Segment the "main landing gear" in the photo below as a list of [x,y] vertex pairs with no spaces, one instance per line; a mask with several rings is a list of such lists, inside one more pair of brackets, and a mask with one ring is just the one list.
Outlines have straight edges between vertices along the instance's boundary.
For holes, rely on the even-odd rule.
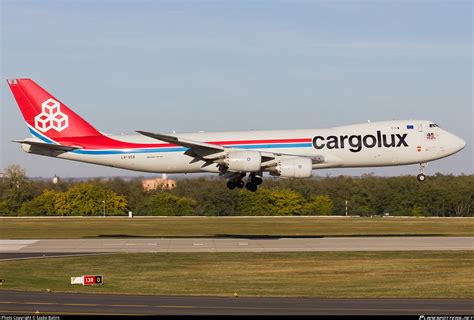
[[232,190],[236,188],[243,188],[245,184],[244,181],[240,180],[235,181],[231,180],[230,179],[227,183],[227,188],[231,189]]
[[260,186],[263,182],[263,180],[261,176],[258,176],[253,173],[251,174],[250,174],[249,178],[250,182],[258,186],[259,184]]
[[252,192],[253,192],[257,191],[257,187],[258,189],[257,185],[251,182],[247,182],[245,185],[246,189]]
[[246,184],[240,177],[238,180],[229,180],[227,183],[227,188],[231,189],[232,190],[236,188],[242,188],[245,186],[246,189],[252,192],[253,192],[257,191],[258,185],[262,184],[263,180],[261,176],[258,176],[253,173],[248,176]]
[[425,181],[426,179],[426,177],[424,173],[424,169],[426,165],[426,163],[420,163],[420,169],[419,167],[420,172],[417,176],[417,180],[421,182]]

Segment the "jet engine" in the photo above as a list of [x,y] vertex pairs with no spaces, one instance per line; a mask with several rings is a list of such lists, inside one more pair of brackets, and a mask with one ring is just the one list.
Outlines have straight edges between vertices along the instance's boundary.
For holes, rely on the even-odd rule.
[[293,158],[282,158],[278,159],[277,165],[276,167],[276,171],[278,175],[284,178],[308,178],[312,176],[312,159],[308,158],[297,157]]
[[227,153],[224,162],[227,167],[230,171],[243,172],[255,172],[260,171],[261,167],[261,153],[256,151],[232,151]]

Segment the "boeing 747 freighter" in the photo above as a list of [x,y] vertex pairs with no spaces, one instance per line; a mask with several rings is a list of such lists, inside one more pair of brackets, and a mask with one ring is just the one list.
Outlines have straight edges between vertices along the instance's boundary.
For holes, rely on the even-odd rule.
[[417,180],[425,181],[424,168],[426,163],[449,156],[463,149],[466,141],[439,127],[435,122],[424,120],[397,120],[355,124],[323,129],[213,132],[166,134],[157,132],[137,131],[138,135],[108,135],[99,131],[69,108],[30,79],[13,79],[8,82],[32,137],[16,140],[26,152],[35,154],[144,172],[163,173],[185,173],[206,172],[215,173],[227,179],[228,189],[244,188],[254,192],[263,181],[264,172],[284,178],[310,178],[314,169],[332,168],[394,166],[399,165],[420,164]]

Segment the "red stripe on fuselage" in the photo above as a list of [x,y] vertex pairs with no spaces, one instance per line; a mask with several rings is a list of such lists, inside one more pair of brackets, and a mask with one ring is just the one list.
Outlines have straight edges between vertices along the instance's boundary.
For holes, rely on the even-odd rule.
[[[76,137],[58,138],[54,140],[64,146],[80,146],[86,149],[126,149],[149,148],[160,148],[175,147],[178,145],[166,143],[152,144],[135,143],[116,140],[106,136],[85,136],[83,137]],[[212,141],[206,143],[217,145],[244,145],[248,144],[281,143],[294,143],[311,142],[311,138],[300,138],[298,139],[277,139],[255,140],[218,141]]]

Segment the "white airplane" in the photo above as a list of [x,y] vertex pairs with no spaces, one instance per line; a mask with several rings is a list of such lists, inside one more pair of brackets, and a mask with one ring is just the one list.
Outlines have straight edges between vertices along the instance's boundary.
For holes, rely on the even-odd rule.
[[465,141],[441,128],[432,121],[420,120],[400,120],[364,123],[323,129],[210,132],[171,134],[137,131],[141,135],[108,135],[99,131],[30,79],[15,79],[7,81],[33,137],[13,141],[20,143],[24,151],[35,154],[145,172],[164,173],[184,173],[207,172],[216,173],[226,178],[228,189],[244,188],[254,192],[263,181],[263,172],[284,178],[310,178],[314,169],[327,168],[370,167],[420,164],[418,180],[425,181],[424,168],[427,162],[450,156],[465,147]]

